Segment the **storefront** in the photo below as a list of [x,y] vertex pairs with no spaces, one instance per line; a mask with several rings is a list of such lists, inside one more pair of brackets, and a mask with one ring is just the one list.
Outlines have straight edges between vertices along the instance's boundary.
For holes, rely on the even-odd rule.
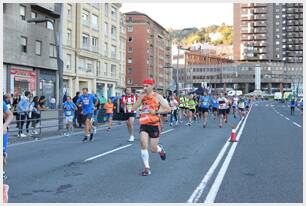
[[44,96],[48,98],[51,97],[56,97],[56,92],[55,94],[56,86],[56,71],[40,69],[39,72],[39,94]]
[[31,91],[35,96],[36,92],[36,79],[37,75],[36,72],[31,69],[23,69],[12,66],[10,70],[10,90],[12,94],[12,91],[16,92],[20,94],[24,94],[25,91]]

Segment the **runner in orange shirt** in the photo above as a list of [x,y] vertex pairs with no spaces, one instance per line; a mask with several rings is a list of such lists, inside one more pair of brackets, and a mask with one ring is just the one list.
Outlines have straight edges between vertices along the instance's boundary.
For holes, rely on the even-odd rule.
[[107,103],[104,106],[105,111],[106,109],[105,114],[106,112],[106,118],[107,118],[109,123],[108,126],[107,131],[110,131],[112,126],[112,119],[113,115],[114,105],[112,102],[112,100],[113,99],[109,98]]
[[171,109],[167,101],[162,96],[157,93],[153,92],[153,87],[154,83],[155,83],[153,79],[147,79],[143,81],[144,87],[144,92],[140,96],[137,102],[133,106],[133,111],[137,110],[138,107],[142,106],[141,109],[139,123],[140,121],[140,131],[141,155],[143,160],[144,166],[144,170],[141,174],[142,176],[146,176],[151,174],[149,163],[149,157],[148,148],[149,140],[150,138],[151,150],[154,153],[159,153],[162,160],[166,160],[166,153],[163,147],[159,142],[160,134],[159,128],[160,124],[160,119],[159,114],[170,113]]

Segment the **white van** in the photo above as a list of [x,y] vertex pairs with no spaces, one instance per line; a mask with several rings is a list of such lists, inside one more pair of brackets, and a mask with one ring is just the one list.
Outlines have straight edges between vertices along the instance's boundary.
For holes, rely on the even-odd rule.
[[274,95],[274,100],[281,100],[282,98],[282,93],[280,92],[275,92]]
[[228,96],[235,96],[235,95],[239,96],[243,94],[241,90],[235,90],[237,91],[234,90],[230,90],[232,91],[228,91],[227,95],[228,93]]

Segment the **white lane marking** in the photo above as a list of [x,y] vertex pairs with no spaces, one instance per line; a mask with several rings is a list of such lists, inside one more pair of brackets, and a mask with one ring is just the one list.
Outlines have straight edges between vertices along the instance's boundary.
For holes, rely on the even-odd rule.
[[[228,140],[230,140],[230,136],[219,153],[217,157],[211,166],[208,171],[205,175],[200,183],[194,191],[187,201],[187,203],[197,203],[202,194],[207,184],[214,173],[215,169],[218,167],[219,163],[224,155],[230,143]],[[236,128],[237,132],[240,126],[240,125],[244,119],[241,119],[238,124]]]
[[173,131],[175,129],[171,129],[167,130],[163,132],[160,133],[163,134]]
[[[98,155],[91,157],[83,161],[86,162],[90,161],[92,160],[106,155],[114,152],[125,148],[130,146],[133,144],[130,144],[123,146],[112,150]],[[164,134],[172,131],[175,129],[170,129],[168,130],[167,130],[161,133],[162,134]]]
[[293,124],[295,124],[297,126],[301,128],[301,125],[297,124],[299,123],[293,122]]
[[86,162],[90,161],[92,160],[106,155],[114,152],[125,148],[130,146],[134,144],[129,144],[124,146],[123,146],[109,151],[95,156],[88,158],[85,160],[83,161]]
[[284,117],[283,113],[282,115],[281,113],[280,116]]
[[[61,138],[68,138],[62,135],[57,135],[52,137],[48,137],[38,140],[33,140],[25,142],[9,144],[8,147],[12,147],[26,144],[33,143],[41,142],[45,141],[58,139]],[[80,132],[76,132],[69,136],[70,137],[77,135],[82,134],[85,132],[83,131],[78,131]],[[100,126],[102,127],[97,128],[97,131],[99,131],[104,129],[109,126],[106,125],[104,126]],[[121,125],[115,125],[111,127],[113,128],[123,126],[125,125],[123,124],[119,124]]]
[[[237,142],[234,142],[219,172],[208,194],[205,199],[204,203],[213,203],[215,199],[220,187],[224,177],[229,165],[233,155],[237,146]],[[250,113],[251,112],[249,112],[246,117],[237,135],[237,140],[238,142],[243,131],[248,117]]]
[[290,120],[288,117],[285,117],[285,119]]

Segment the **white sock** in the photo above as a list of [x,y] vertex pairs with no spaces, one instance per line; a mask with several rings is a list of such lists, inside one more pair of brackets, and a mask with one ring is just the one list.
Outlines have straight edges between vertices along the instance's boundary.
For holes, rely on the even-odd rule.
[[141,154],[143,161],[144,165],[146,168],[150,168],[149,163],[149,155],[148,150],[141,150]]
[[158,153],[162,151],[161,147],[158,145],[157,146],[157,151]]

